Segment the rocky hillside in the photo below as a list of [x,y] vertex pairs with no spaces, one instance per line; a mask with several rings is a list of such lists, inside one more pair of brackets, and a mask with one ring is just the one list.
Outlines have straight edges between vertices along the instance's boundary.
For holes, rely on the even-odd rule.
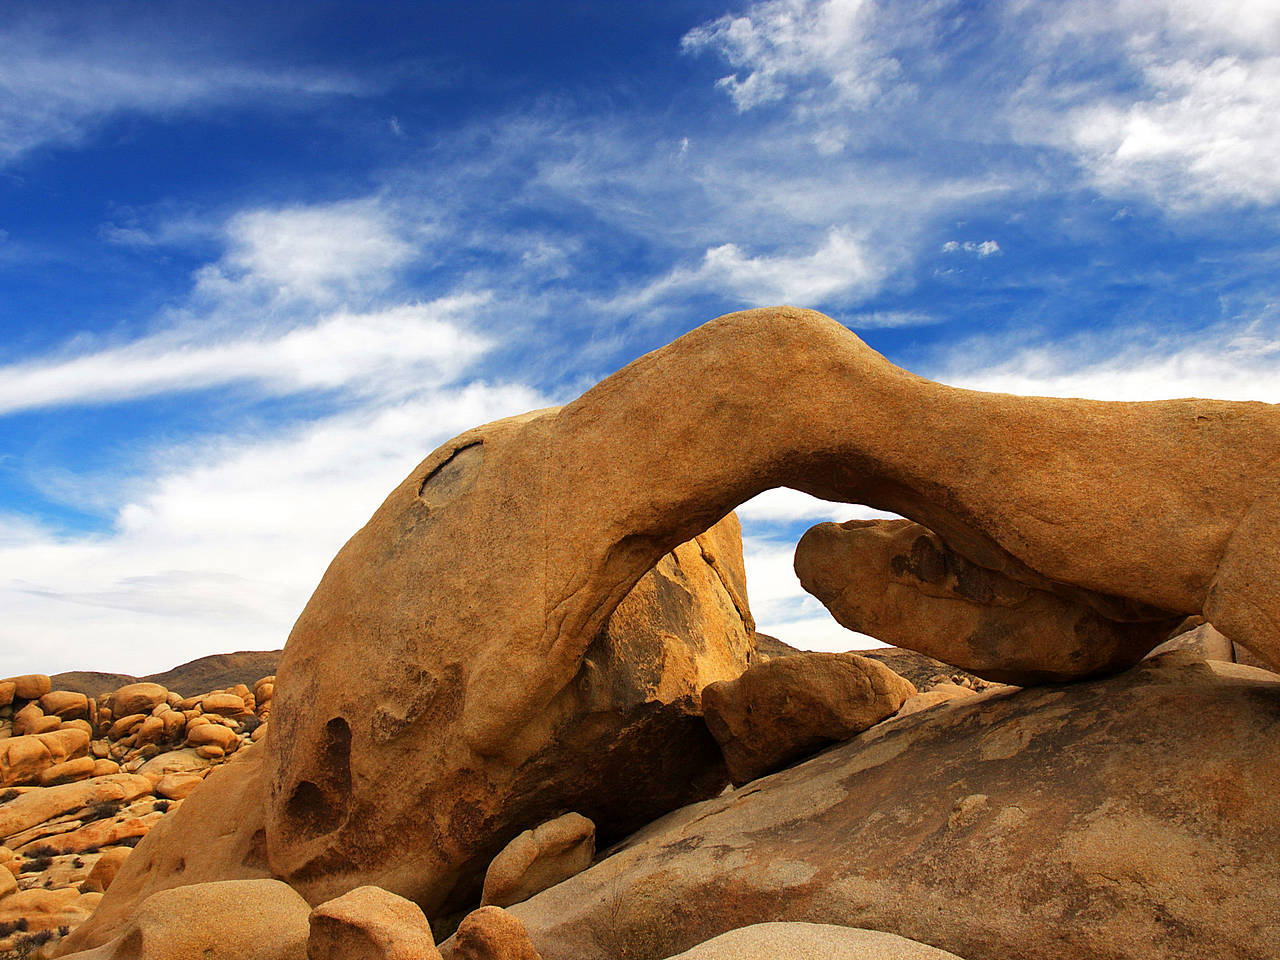
[[[265,733],[271,704],[274,676],[262,676],[251,686],[241,683],[188,696],[151,681],[131,682],[95,697],[54,684],[49,676],[31,675],[0,681],[0,867],[0,956],[22,956],[67,934],[91,913],[134,846],[166,815],[176,810],[211,770]],[[191,663],[187,676],[207,675],[210,662],[226,661],[241,670],[247,661],[242,654]]]
[[50,676],[54,689],[78,692],[96,698],[126,685],[141,682],[156,683],[171,690],[194,691],[230,688],[238,684],[252,685],[258,678],[275,674],[282,650],[266,651],[245,651],[207,656],[186,663],[167,671],[140,677],[121,674],[80,671],[66,672]]

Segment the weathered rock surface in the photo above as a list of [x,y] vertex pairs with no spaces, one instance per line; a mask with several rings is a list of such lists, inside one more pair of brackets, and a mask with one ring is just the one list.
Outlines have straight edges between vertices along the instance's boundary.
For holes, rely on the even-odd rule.
[[842,524],[826,523],[810,528],[796,548],[795,569],[803,587],[819,599],[842,625],[897,646],[912,648],[992,680],[1019,684],[1059,681],[1109,672],[1136,662],[1165,638],[1181,616],[1117,608],[1110,617],[1098,610],[1111,598],[1034,587],[969,560],[924,526],[907,520],[854,520]]
[[[778,308],[726,316],[633,363],[567,406],[480,427],[445,444],[417,468],[338,554],[297,624],[280,663],[266,748],[271,789],[264,834],[270,867],[317,900],[372,881],[434,908],[468,901],[484,865],[518,830],[569,808],[589,814],[605,837],[681,798],[644,793],[658,782],[636,761],[663,755],[704,771],[668,719],[695,721],[688,666],[687,635],[675,629],[659,654],[616,659],[595,645],[616,607],[654,564],[757,492],[783,484],[829,499],[861,502],[913,517],[968,563],[1015,583],[1094,610],[1118,624],[1200,613],[1273,663],[1280,664],[1277,521],[1280,512],[1280,412],[1270,405],[1193,400],[1122,404],[978,394],[930,383],[894,367],[835,322],[808,311]],[[1062,632],[1065,650],[1042,644],[1016,665],[1019,677],[1076,676],[1124,667],[1145,644],[1097,626],[1097,650]],[[731,632],[749,620],[723,552],[704,534],[695,549]],[[228,819],[217,836],[248,851],[255,826]],[[381,773],[399,770],[402,788],[388,793]],[[645,697],[616,699],[619,687],[645,689]],[[680,619],[681,603],[666,603],[662,617]],[[733,649],[708,635],[705,652]],[[640,675],[635,665],[662,665],[654,675]]]
[[196,884],[155,893],[142,904],[119,937],[93,950],[70,954],[77,960],[261,960],[306,960],[310,906],[287,885],[275,880],[261,879]]
[[[667,555],[622,598],[634,581],[619,583],[618,603],[579,610],[576,598],[560,611],[543,610],[543,600],[495,601],[534,586],[529,558],[545,549],[540,545],[518,557],[495,543],[473,556],[481,541],[444,533],[458,523],[482,523],[490,501],[524,474],[526,432],[540,417],[509,420],[473,431],[429,459],[339,556],[297,625],[279,667],[268,743],[274,775],[267,834],[270,867],[316,900],[368,882],[409,897],[433,912],[476,904],[487,864],[516,834],[569,808],[590,818],[606,843],[681,804],[716,794],[728,780],[716,745],[702,721],[699,692],[708,682],[738,675],[747,665],[753,649],[738,524],[732,516]],[[527,662],[510,639],[538,622],[585,636],[582,644]],[[566,530],[551,537],[575,568],[582,561]],[[435,538],[448,535],[449,572],[427,573],[445,548]],[[383,771],[394,768],[408,791],[388,791]],[[366,646],[373,635],[382,637],[380,656],[369,657]],[[531,534],[513,514],[508,534]],[[464,568],[488,585],[456,580]]]
[[575,813],[569,813],[517,835],[494,859],[486,871],[480,904],[504,907],[521,901],[580,872],[590,866],[595,852],[595,826],[589,819]]
[[1236,663],[1236,654],[1233,642],[1208,623],[1200,623],[1186,630],[1179,632],[1152,650],[1148,656],[1155,656],[1175,650],[1188,650],[1203,658]]
[[702,704],[707,725],[723,750],[732,781],[739,786],[831,744],[845,740],[894,714],[916,690],[912,684],[879,662],[851,653],[805,653],[754,665],[737,678],[708,685],[702,693]]
[[950,953],[888,933],[832,925],[800,922],[772,922],[752,925],[727,932],[678,955],[669,960],[819,960],[963,960]]
[[804,920],[888,931],[976,960],[1063,960],[1212,955],[1230,960],[1268,956],[1280,936],[1275,896],[1280,887],[1280,839],[1273,827],[1280,815],[1280,685],[1267,674],[1174,653],[1109,679],[975,697],[879,726],[821,755],[731,794],[677,811],[640,832],[592,868],[510,910],[523,919],[544,960],[586,960],[631,943],[637,960],[668,957],[729,929],[767,920]]
[[46,769],[59,763],[85,755],[89,749],[90,735],[76,726],[43,733],[15,736],[0,740],[0,787],[37,782],[39,777]]
[[535,948],[522,921],[506,910],[495,905],[486,905],[472,912],[463,919],[455,935],[445,944],[448,960],[543,960]]
[[159,705],[166,702],[168,690],[160,684],[145,682],[126,685],[115,691],[109,702],[115,717],[120,718],[132,715],[148,715]]
[[307,946],[307,960],[440,960],[429,923],[420,908],[414,903],[380,888],[367,886],[358,888],[315,908],[310,915],[310,931]]

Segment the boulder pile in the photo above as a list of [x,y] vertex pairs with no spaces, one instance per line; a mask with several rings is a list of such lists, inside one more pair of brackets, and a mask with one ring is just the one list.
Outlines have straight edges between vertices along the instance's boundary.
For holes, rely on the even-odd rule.
[[47,675],[25,675],[0,682],[0,955],[18,954],[66,935],[91,914],[133,848],[167,815],[173,812],[213,768],[265,733],[275,677],[262,677],[251,690],[244,684],[187,698],[153,683],[132,683],[96,699],[76,691],[54,690]]

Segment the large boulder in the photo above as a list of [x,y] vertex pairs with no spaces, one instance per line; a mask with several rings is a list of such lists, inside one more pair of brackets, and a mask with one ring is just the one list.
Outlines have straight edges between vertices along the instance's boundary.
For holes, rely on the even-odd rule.
[[953,954],[891,934],[878,931],[856,929],[833,925],[798,922],[771,922],[752,925],[727,932],[678,955],[669,960],[827,960],[962,960]]
[[518,835],[493,860],[486,871],[480,904],[504,907],[523,900],[578,873],[590,866],[595,852],[595,827],[590,820],[576,813],[569,813]]
[[308,960],[441,960],[430,926],[421,909],[414,903],[380,888],[368,886],[358,888],[315,908],[311,914],[307,953]]
[[78,727],[65,727],[43,733],[15,736],[0,740],[0,787],[34,783],[46,769],[67,760],[85,756],[89,750],[90,734]]
[[824,523],[809,529],[797,547],[794,567],[804,589],[818,598],[843,626],[894,645],[914,649],[988,679],[1020,684],[1065,680],[1102,673],[1135,663],[1168,635],[1181,616],[1117,606],[1111,599],[1076,589],[1031,585],[967,559],[927,528],[908,520],[853,520],[842,524]]
[[158,892],[146,899],[116,938],[92,950],[69,954],[77,960],[267,960],[307,960],[308,919],[311,907],[287,885],[272,879],[258,879],[202,883]]
[[[427,476],[403,486],[336,560],[295,628],[280,664],[268,744],[275,757],[267,836],[271,868],[316,901],[370,883],[412,898],[434,915],[476,906],[488,863],[516,835],[571,809],[594,821],[602,844],[618,839],[668,810],[717,794],[728,780],[719,750],[702,721],[699,692],[709,683],[738,676],[752,660],[754,628],[746,602],[739,525],[732,515],[657,561],[612,611],[598,604],[572,629],[591,631],[594,639],[572,652],[566,647],[562,681],[534,680],[562,655],[554,652],[531,663],[510,638],[534,619],[568,629],[576,598],[557,611],[525,599],[493,604],[517,584],[537,590],[529,559],[470,536],[436,547],[433,536],[455,509],[472,518],[497,491],[450,501],[467,484],[508,486],[502,460],[524,452],[509,434],[519,430],[508,421],[478,430],[424,468]],[[457,556],[439,573],[430,573],[445,548]],[[547,531],[553,543],[568,546],[567,533]],[[488,558],[467,560],[483,543]],[[375,634],[380,655],[367,655]]]
[[916,690],[912,684],[879,662],[853,653],[806,653],[756,664],[735,679],[711,684],[703,691],[702,701],[706,723],[724,752],[731,779],[738,786],[835,742],[845,740],[894,714]]
[[1135,957],[1209,956],[1229,960],[1270,956],[1280,936],[1275,897],[1280,887],[1280,786],[1280,677],[1175,652],[1109,679],[975,696],[875,727],[850,742],[733,793],[675,812],[640,832],[591,869],[509,910],[522,919],[544,960],[587,960],[626,944],[634,960],[665,958],[735,927],[772,920],[801,920],[888,931],[975,960],[1130,960]]

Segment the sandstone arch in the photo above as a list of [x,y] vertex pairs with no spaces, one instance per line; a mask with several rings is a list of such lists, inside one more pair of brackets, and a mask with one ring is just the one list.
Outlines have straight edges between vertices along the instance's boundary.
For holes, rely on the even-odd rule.
[[[1201,400],[1125,403],[1014,397],[947,388],[897,368],[840,325],[816,312],[780,307],[723,316],[631,364],[568,405],[482,426],[448,442],[422,462],[336,556],[293,630],[279,667],[262,771],[270,786],[264,825],[269,868],[315,903],[370,882],[414,899],[430,913],[448,902],[460,868],[492,845],[493,812],[517,788],[512,771],[545,748],[582,693],[572,686],[587,646],[622,598],[664,554],[716,524],[741,502],[776,485],[893,511],[920,523],[967,563],[1115,621],[1142,622],[1209,610],[1215,622],[1280,667],[1280,599],[1271,588],[1280,560],[1274,525],[1280,457],[1280,414],[1272,405]],[[1085,674],[1128,665],[1142,640],[1089,663]],[[238,828],[229,809],[227,831],[258,829],[251,814]]]

